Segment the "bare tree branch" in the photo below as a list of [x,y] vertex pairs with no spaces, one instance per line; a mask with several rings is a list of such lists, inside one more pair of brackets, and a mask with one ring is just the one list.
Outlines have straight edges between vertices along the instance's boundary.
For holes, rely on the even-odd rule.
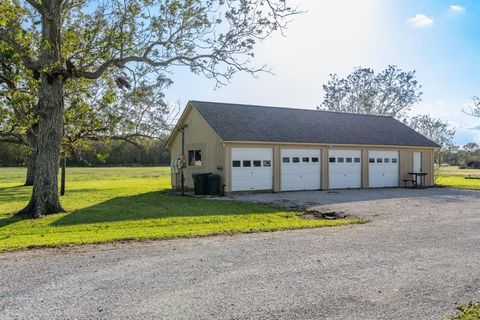
[[[111,66],[115,66],[119,68],[124,68],[126,64],[133,62],[140,63],[144,63],[152,67],[166,67],[176,62],[194,62],[194,61],[206,58],[213,59],[217,58],[218,60],[228,64],[238,69],[242,68],[240,64],[233,61],[229,61],[222,58],[218,58],[216,53],[197,55],[192,57],[186,56],[177,56],[164,60],[160,61],[156,61],[152,59],[147,56],[148,52],[152,49],[148,49],[143,56],[131,56],[120,59],[112,59],[105,62],[96,70],[92,72],[77,70],[73,73],[76,78],[81,77],[89,79],[96,79],[102,76],[107,69]],[[252,71],[252,73],[255,73],[264,69],[265,68],[259,68]]]
[[475,97],[472,98],[472,101],[473,105],[466,108],[462,109],[462,113],[463,112],[468,115],[480,118],[480,97],[475,96]]

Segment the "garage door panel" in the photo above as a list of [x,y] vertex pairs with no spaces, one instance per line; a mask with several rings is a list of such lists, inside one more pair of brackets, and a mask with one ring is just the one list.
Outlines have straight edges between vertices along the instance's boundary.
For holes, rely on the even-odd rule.
[[281,191],[306,190],[316,190],[320,189],[320,176],[321,172],[320,155],[320,150],[312,149],[281,149]]
[[361,150],[329,150],[329,187],[330,189],[353,188],[361,188]]
[[399,184],[399,152],[395,151],[369,151],[369,187],[373,188],[384,187],[397,187]]
[[273,148],[232,148],[232,161],[231,165],[232,169],[232,191],[270,190],[273,189]]

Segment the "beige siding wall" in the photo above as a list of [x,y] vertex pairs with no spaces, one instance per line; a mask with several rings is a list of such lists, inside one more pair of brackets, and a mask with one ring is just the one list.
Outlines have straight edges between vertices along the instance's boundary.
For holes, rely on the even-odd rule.
[[435,181],[434,176],[434,153],[433,151],[427,152],[429,151],[424,151],[426,152],[422,152],[422,171],[424,171],[428,173],[428,175],[426,179],[426,184],[430,185],[428,186],[433,186]]
[[369,155],[368,157],[369,149],[367,148],[361,148],[361,152],[362,160],[361,158],[362,164],[362,188],[368,188],[369,186],[369,170],[368,161]]
[[428,186],[433,186],[435,180],[434,173],[434,159],[433,155],[434,153],[433,149],[400,149],[400,180],[408,177],[408,172],[413,171],[413,152],[421,152],[421,167],[422,171],[427,173],[427,177],[425,179],[425,184]]
[[274,145],[273,148],[273,157],[274,155],[273,164],[273,183],[274,191],[276,192],[280,191],[281,187],[280,175],[281,173],[280,169],[281,163],[281,153],[280,148],[278,145]]
[[328,158],[328,149],[326,146],[322,146],[324,147],[321,147],[321,185],[322,190],[324,190],[328,189],[328,179],[329,175]]
[[368,152],[373,150],[378,151],[399,151],[399,185],[402,186],[402,181],[413,169],[413,152],[417,151],[422,153],[422,170],[428,174],[425,181],[427,186],[434,186],[433,149],[411,148],[407,148],[384,146],[360,146],[332,145],[328,147],[324,145],[302,144],[287,144],[265,143],[226,143],[225,152],[225,183],[227,192],[231,190],[231,148],[238,147],[266,147],[273,148],[274,152],[273,169],[273,184],[275,192],[279,192],[281,183],[281,174],[280,149],[285,148],[292,149],[296,148],[303,149],[317,149],[321,150],[321,188],[325,190],[328,189],[328,149],[361,150],[362,154],[362,188],[369,188],[368,179]]
[[[185,160],[188,161],[188,150],[198,149],[202,150],[202,167],[192,167],[188,166],[184,171],[185,175],[185,186],[189,189],[193,188],[193,184],[192,173],[203,173],[212,172],[221,176],[221,184],[223,184],[226,170],[224,163],[226,154],[222,141],[216,132],[210,126],[195,108],[188,106],[183,117],[183,121],[179,126],[186,124],[189,126],[185,129]],[[182,152],[181,148],[182,140],[181,133],[178,133],[174,138],[171,144],[170,150],[171,158],[174,159],[181,157]],[[180,179],[177,175],[172,173],[171,177],[172,181],[172,187],[175,188],[177,183],[180,185]]]

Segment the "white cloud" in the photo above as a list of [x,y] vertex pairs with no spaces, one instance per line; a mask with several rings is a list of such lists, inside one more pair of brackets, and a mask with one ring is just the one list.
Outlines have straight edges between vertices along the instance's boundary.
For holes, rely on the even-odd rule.
[[415,27],[427,27],[433,25],[434,21],[433,19],[424,14],[416,14],[415,16],[410,18],[407,20],[410,26]]
[[464,12],[465,12],[465,7],[458,5],[451,5],[450,8],[450,13],[459,14],[460,14]]

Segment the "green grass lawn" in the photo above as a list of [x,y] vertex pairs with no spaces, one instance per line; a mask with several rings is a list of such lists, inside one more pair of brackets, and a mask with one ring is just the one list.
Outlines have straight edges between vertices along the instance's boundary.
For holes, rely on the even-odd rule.
[[480,318],[480,303],[473,303],[462,307],[461,312],[458,318],[460,320],[479,320]]
[[480,190],[480,179],[465,179],[465,176],[473,176],[480,177],[480,169],[460,169],[457,167],[451,166],[446,167],[442,167],[440,168],[435,180],[437,186],[467,189],[473,189]]
[[270,206],[232,201],[204,199],[173,195],[168,192],[170,185],[170,169],[163,167],[153,168],[69,168],[67,175],[67,193],[61,200],[67,213],[47,216],[37,220],[23,220],[11,215],[23,207],[29,199],[31,188],[21,186],[24,179],[25,170],[18,168],[0,168],[0,251],[40,247],[46,247],[108,242],[117,240],[144,239],[159,239],[253,232],[331,226],[366,222],[360,219],[318,220],[308,220],[300,218],[296,212],[288,212]]
[[479,320],[480,318],[480,303],[468,303],[470,304],[462,305],[458,305],[457,308],[459,311],[458,313],[450,317],[444,318],[447,320]]

